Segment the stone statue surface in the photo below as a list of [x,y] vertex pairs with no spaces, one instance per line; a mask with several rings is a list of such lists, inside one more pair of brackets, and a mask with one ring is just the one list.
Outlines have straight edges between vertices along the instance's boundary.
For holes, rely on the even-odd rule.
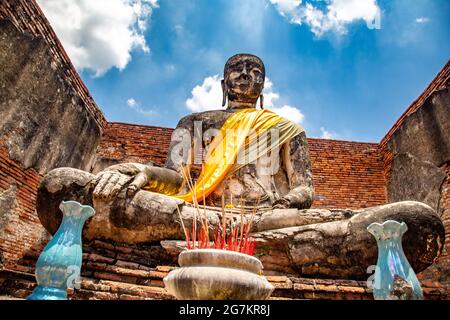
[[[220,223],[223,203],[228,205],[231,216],[238,213],[241,206],[248,214],[256,205],[257,211],[252,235],[258,240],[258,253],[266,269],[299,274],[305,276],[321,276],[352,279],[367,278],[366,270],[371,265],[376,265],[377,249],[376,243],[366,229],[371,223],[395,220],[408,224],[409,232],[405,235],[403,243],[405,252],[415,271],[419,272],[429,266],[440,254],[444,240],[444,226],[434,210],[422,203],[409,201],[359,210],[339,209],[332,210],[310,209],[314,197],[313,180],[306,135],[302,132],[283,144],[277,151],[277,165],[274,171],[267,174],[267,167],[261,158],[246,164],[230,174],[205,198],[206,209],[205,213],[212,227]],[[257,108],[257,101],[263,107],[262,91],[264,87],[265,68],[263,63],[257,56],[246,54],[232,56],[226,63],[222,82],[224,107],[228,99],[227,109],[190,114],[180,120],[173,134],[166,163],[163,168],[135,163],[125,163],[112,166],[96,175],[72,168],[59,168],[49,172],[42,181],[38,191],[37,212],[42,223],[52,234],[58,228],[61,218],[58,206],[62,200],[74,200],[94,206],[97,213],[87,224],[83,235],[89,239],[100,238],[133,244],[160,241],[171,250],[178,246],[176,241],[184,238],[178,215],[178,208],[185,223],[188,227],[195,212],[194,207],[183,200],[172,196],[186,192],[186,184],[181,171],[186,169],[195,181],[201,168],[202,150],[207,150],[213,138],[212,132],[220,130],[229,117],[239,110]]]

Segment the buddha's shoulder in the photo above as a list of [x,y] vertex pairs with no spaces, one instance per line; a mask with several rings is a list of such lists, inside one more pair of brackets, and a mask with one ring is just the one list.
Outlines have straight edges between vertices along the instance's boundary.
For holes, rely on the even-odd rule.
[[188,125],[192,125],[194,122],[199,121],[216,120],[220,121],[227,118],[232,114],[233,114],[233,111],[223,109],[221,110],[212,110],[195,113],[190,114],[183,117],[179,122],[177,126],[181,126],[184,127]]

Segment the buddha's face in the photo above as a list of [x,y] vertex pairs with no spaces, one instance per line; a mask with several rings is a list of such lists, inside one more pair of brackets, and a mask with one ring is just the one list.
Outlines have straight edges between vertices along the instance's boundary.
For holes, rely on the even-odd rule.
[[255,104],[259,97],[264,87],[265,72],[263,63],[257,57],[249,55],[239,55],[241,56],[232,57],[227,63],[225,70],[225,78],[224,80],[229,102],[249,104]]

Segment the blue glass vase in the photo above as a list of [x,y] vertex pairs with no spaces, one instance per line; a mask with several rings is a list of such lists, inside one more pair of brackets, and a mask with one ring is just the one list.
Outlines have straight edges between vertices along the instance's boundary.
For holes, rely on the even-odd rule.
[[79,279],[82,260],[82,229],[87,219],[93,216],[95,212],[92,207],[82,205],[74,201],[68,201],[60,203],[60,208],[63,213],[63,217],[61,225],[53,237],[44,249],[37,261],[35,273],[38,286],[35,289],[31,295],[27,297],[27,300],[67,300],[67,289],[75,286]]
[[423,300],[423,294],[421,286],[414,271],[410,265],[404,253],[402,246],[402,238],[404,234],[408,229],[404,222],[400,223],[392,220],[388,220],[382,224],[376,223],[371,224],[367,229],[377,240],[378,250],[378,259],[375,271],[375,280],[373,284],[373,294],[375,300]]

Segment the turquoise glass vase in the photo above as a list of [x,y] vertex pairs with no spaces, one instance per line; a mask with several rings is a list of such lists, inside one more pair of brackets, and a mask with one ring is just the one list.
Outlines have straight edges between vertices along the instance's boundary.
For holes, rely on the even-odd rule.
[[423,300],[423,294],[421,286],[414,271],[410,265],[404,253],[402,246],[402,238],[404,234],[408,229],[404,222],[400,223],[392,220],[388,220],[382,224],[376,223],[371,224],[367,229],[376,239],[378,247],[378,258],[375,270],[375,280],[373,284],[373,294],[375,300]]
[[60,208],[63,213],[63,217],[61,225],[53,237],[44,249],[37,261],[35,273],[38,286],[35,289],[31,295],[27,297],[27,300],[67,300],[67,289],[75,286],[79,279],[82,260],[82,229],[87,219],[93,216],[95,212],[93,208],[89,206],[85,206],[75,201],[68,201],[60,203]]

